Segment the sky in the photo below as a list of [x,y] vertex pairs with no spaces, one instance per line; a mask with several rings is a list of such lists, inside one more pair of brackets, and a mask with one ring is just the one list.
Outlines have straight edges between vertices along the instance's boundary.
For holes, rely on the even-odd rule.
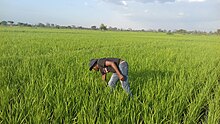
[[0,21],[4,20],[9,21],[20,22],[32,24],[44,23],[44,24],[48,23],[62,25],[66,26],[71,25],[87,27],[95,26],[99,27],[101,23],[102,23],[108,26],[126,29],[130,28],[138,30],[143,29],[147,30],[152,29],[156,30],[159,29],[174,30],[179,29],[183,29],[191,31],[197,30],[204,31],[215,31],[220,28],[220,0],[0,0]]

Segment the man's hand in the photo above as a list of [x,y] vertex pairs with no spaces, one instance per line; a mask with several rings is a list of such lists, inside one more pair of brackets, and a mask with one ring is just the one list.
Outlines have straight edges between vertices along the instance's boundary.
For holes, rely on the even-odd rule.
[[105,81],[106,81],[106,74],[103,74],[102,76],[102,80]]
[[120,74],[119,77],[120,80],[123,81],[125,80],[124,76]]
[[106,80],[106,74],[103,74],[102,77],[103,82],[106,84],[107,87],[108,84]]

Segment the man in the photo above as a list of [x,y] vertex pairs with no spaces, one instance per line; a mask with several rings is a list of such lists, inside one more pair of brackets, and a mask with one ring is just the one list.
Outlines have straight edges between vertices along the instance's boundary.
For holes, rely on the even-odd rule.
[[117,81],[120,80],[122,87],[131,97],[132,95],[132,93],[131,93],[129,84],[128,79],[128,63],[125,61],[118,58],[102,58],[98,59],[91,59],[90,62],[89,67],[90,72],[92,69],[96,71],[100,71],[102,75],[102,80],[106,81],[106,74],[110,72],[112,72],[113,73],[108,83],[108,87],[109,85],[112,89],[115,88]]

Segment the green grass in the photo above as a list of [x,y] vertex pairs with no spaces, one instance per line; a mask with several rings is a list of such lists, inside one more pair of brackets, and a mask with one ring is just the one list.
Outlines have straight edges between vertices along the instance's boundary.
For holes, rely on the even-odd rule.
[[[82,30],[72,30],[37,28],[5,27],[0,27],[0,123],[101,123],[99,124],[108,123],[120,124],[131,123],[184,123],[188,124],[195,123],[204,123],[215,124],[220,123],[220,37],[213,35],[168,35],[161,33],[129,32],[96,31]],[[129,99],[118,82],[115,92],[111,93],[109,88],[102,82],[100,73],[96,73],[88,71],[88,63],[91,58],[100,58],[103,57],[118,57],[126,60],[129,64],[129,77],[131,89],[134,96],[133,100]]]

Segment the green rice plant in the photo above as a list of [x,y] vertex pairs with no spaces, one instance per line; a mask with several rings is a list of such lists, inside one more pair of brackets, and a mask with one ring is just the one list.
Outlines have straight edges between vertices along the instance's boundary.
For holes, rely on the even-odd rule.
[[[220,37],[213,35],[184,35],[178,34],[168,35],[164,33],[99,31],[85,30],[55,29],[39,28],[12,27],[0,27],[0,123],[101,123],[150,123],[207,123],[211,124],[220,122],[220,89],[219,85],[220,75]],[[129,64],[129,77],[131,89],[134,96],[131,100],[121,87],[120,83],[117,84],[116,88],[112,93],[102,80],[99,72],[94,73],[88,70],[88,63],[91,58],[100,58],[102,57],[118,57],[126,60]],[[111,74],[106,77],[110,78]]]

